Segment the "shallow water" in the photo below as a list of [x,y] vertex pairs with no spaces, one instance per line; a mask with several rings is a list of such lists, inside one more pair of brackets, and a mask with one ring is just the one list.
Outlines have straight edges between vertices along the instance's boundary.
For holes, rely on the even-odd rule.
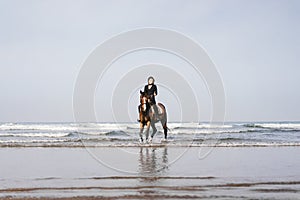
[[165,147],[126,147],[118,148],[114,147],[88,148],[42,148],[36,147],[32,148],[0,148],[0,157],[1,161],[0,172],[0,197],[65,197],[92,196],[128,199],[147,199],[151,198],[162,199],[192,199],[196,198],[215,199],[300,199],[300,162],[299,155],[300,147],[213,147]]

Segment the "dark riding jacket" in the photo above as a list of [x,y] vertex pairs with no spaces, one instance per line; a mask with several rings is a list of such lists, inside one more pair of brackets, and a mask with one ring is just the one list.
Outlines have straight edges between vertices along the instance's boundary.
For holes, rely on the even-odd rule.
[[148,89],[148,85],[145,85],[144,90],[145,93],[150,96],[150,100],[152,104],[156,104],[154,92],[157,96],[158,92],[157,94],[157,87],[154,83],[150,89]]

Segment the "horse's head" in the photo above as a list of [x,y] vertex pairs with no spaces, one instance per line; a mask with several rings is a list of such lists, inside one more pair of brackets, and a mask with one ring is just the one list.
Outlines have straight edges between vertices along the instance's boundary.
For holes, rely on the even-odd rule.
[[144,113],[147,109],[148,99],[149,98],[147,94],[141,91],[140,92],[140,99],[141,109]]

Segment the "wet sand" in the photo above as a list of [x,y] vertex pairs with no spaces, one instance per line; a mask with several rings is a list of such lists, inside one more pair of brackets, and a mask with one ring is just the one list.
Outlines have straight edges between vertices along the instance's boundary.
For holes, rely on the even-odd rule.
[[250,199],[300,199],[300,147],[238,147],[230,148],[226,147],[206,148],[193,147],[189,148],[160,146],[161,147],[87,148],[0,148],[0,199],[123,199]]

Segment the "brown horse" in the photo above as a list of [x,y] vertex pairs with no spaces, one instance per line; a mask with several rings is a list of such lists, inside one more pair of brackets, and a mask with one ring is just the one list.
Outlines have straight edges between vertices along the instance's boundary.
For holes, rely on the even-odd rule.
[[[159,112],[156,115],[153,106],[157,106],[155,105],[151,105],[151,102],[149,102],[149,96],[143,92],[141,90],[140,92],[140,102],[139,111],[140,131],[139,135],[140,137],[140,142],[143,142],[143,138],[142,134],[144,129],[145,124],[146,126],[146,141],[151,143],[154,136],[157,131],[155,124],[156,122],[160,121],[164,130],[164,138],[166,141],[167,137],[168,128],[167,125],[167,116],[166,109],[164,105],[160,103],[157,104]],[[153,131],[150,138],[149,137],[149,133],[150,127],[151,126]]]

